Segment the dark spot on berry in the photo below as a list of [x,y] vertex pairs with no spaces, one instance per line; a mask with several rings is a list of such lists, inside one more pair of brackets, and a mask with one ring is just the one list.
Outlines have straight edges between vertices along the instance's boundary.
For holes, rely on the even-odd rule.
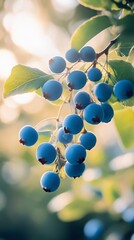
[[74,85],[72,83],[68,83],[68,87],[72,90],[74,89]]
[[84,107],[83,106],[81,103],[76,103],[76,108],[80,110]]
[[47,93],[43,93],[44,98],[46,99],[50,99],[50,95]]
[[54,63],[54,59],[50,59],[49,61],[49,65],[53,64]]
[[51,192],[51,190],[45,187],[42,189],[46,192]]
[[93,117],[92,120],[94,123],[100,123],[100,119],[97,115],[96,117]]
[[126,96],[129,98],[133,96],[133,91],[132,90],[128,90],[126,93]]
[[79,160],[77,162],[80,164],[84,162],[85,158],[79,158]]
[[47,163],[47,160],[44,158],[40,158],[37,160],[43,164]]
[[21,144],[25,145],[25,140],[21,138],[19,141]]
[[70,133],[69,129],[68,129],[64,127],[65,134],[66,133]]

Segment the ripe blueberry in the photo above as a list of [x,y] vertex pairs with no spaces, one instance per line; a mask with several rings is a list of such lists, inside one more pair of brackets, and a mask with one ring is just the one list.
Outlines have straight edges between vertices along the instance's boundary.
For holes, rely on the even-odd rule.
[[73,144],[67,147],[65,152],[65,156],[69,163],[75,165],[80,164],[85,160],[86,156],[86,150],[82,145],[78,144]]
[[64,59],[65,58],[63,58],[59,56],[57,56],[53,57],[53,58],[49,60],[49,66],[50,70],[54,73],[60,73],[64,71],[66,67],[66,63]]
[[72,89],[78,90],[84,87],[86,83],[87,80],[86,75],[83,71],[77,70],[73,70],[75,71],[70,72],[68,76],[67,77],[67,83],[69,88]]
[[130,98],[134,95],[134,85],[131,81],[127,80],[120,80],[120,81],[116,83],[113,89],[113,91],[118,100],[122,101],[126,100]]
[[50,171],[49,171],[45,173],[41,176],[40,182],[41,186],[42,187],[44,191],[49,192],[53,192],[57,190],[60,184],[60,179],[58,174],[54,172]]
[[80,57],[80,55],[78,51],[76,49],[72,48],[68,50],[65,55],[66,60],[72,63],[74,63],[78,61]]
[[87,75],[89,80],[95,82],[99,81],[102,77],[102,73],[98,68],[94,67],[90,69],[87,73]]
[[83,173],[85,169],[85,163],[83,163],[75,165],[71,164],[68,162],[67,161],[64,167],[65,171],[67,175],[67,176],[75,178],[80,177]]
[[63,88],[61,83],[56,80],[55,80],[51,79],[53,80],[48,80],[42,87],[42,91],[44,98],[48,99],[50,101],[54,101],[58,99],[62,94]]
[[19,136],[19,142],[23,144],[23,145],[30,146],[34,145],[37,141],[38,139],[38,135],[37,131],[31,126],[27,125],[25,126],[20,129]]
[[90,132],[84,132],[86,133],[82,133],[79,137],[80,144],[84,146],[87,150],[91,150],[96,144],[96,140],[97,141],[95,134],[94,136],[94,133]]
[[58,136],[57,137],[59,142],[64,143],[62,144],[67,144],[71,142],[73,138],[73,135],[69,133],[66,133],[63,127],[59,129],[58,132]]
[[57,154],[56,150],[53,145],[47,142],[43,142],[45,143],[41,143],[38,147],[36,151],[36,156],[37,160],[43,164],[51,164],[55,159]]
[[93,103],[91,104],[89,104],[84,110],[83,116],[86,121],[91,124],[95,124],[95,125],[100,123],[102,121],[104,113],[103,114],[103,110],[102,108],[99,104]]
[[91,62],[95,60],[96,56],[95,50],[90,46],[87,46],[83,47],[80,51],[80,57],[83,61],[87,62]]
[[90,104],[91,100],[90,95],[88,93],[84,91],[79,91],[81,92],[76,93],[73,100],[76,108],[80,110],[84,109],[86,106]]
[[110,107],[112,106],[107,103],[103,103],[101,104],[104,114],[102,121],[103,122],[107,123],[110,122],[114,115],[114,112],[112,107]]
[[112,86],[109,85],[105,83],[99,83],[95,85],[94,88],[94,93],[96,97],[97,97],[100,102],[105,102],[111,97],[112,91]]
[[81,117],[76,114],[69,114],[71,115],[67,115],[64,120],[63,123],[64,131],[67,133],[76,134],[80,132],[82,130],[83,126],[83,121]]

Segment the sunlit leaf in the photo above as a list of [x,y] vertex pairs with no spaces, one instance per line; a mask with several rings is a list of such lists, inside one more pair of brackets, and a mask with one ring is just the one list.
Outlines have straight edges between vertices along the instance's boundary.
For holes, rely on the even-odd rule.
[[115,10],[120,9],[113,3],[111,2],[113,1],[107,0],[108,1],[104,0],[79,0],[80,4],[81,4],[86,7],[97,10],[101,10],[105,9],[110,10]]
[[128,108],[120,111],[117,111],[116,110],[114,119],[115,125],[116,127],[120,137],[123,144],[126,148],[129,148],[134,146],[134,111],[132,109]]
[[71,40],[71,46],[76,49],[78,49],[78,50],[84,46],[87,42],[98,34],[105,29],[111,26],[112,24],[110,20],[107,16],[97,16],[92,18],[91,18],[78,27],[74,33]]
[[6,81],[4,87],[4,94],[3,92],[4,97],[10,96],[23,93],[31,92],[36,90],[42,86],[46,81],[52,78],[52,76],[48,75],[42,71],[36,68],[33,68],[22,65],[16,65],[12,70],[10,75]]

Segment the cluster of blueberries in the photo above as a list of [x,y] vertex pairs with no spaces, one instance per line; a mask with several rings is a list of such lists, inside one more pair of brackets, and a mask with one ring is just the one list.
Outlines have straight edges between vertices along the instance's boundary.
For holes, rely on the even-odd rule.
[[[96,137],[93,132],[87,131],[84,126],[84,121],[90,124],[98,125],[101,121],[106,123],[110,122],[114,115],[113,107],[107,102],[110,98],[112,94],[120,101],[124,101],[130,98],[134,95],[134,86],[132,82],[128,80],[120,80],[113,86],[106,82],[100,82],[94,85],[92,93],[94,98],[86,91],[80,90],[90,81],[96,83],[102,79],[102,73],[100,69],[96,67],[97,63],[97,55],[93,48],[89,46],[85,46],[79,52],[75,49],[69,49],[66,53],[65,57],[67,61],[75,65],[78,62],[82,61],[87,63],[92,62],[91,66],[86,71],[78,70],[71,70],[74,68],[67,68],[65,59],[59,56],[53,57],[49,62],[49,68],[53,73],[58,74],[65,72],[67,86],[71,92],[74,90],[74,96],[72,100],[74,106],[75,112],[66,116],[63,121],[62,125],[57,132],[57,142],[61,143],[65,146],[64,163],[64,169],[67,176],[75,178],[81,176],[85,169],[85,165],[86,151],[92,149],[96,144]],[[43,164],[50,164],[56,161],[57,157],[57,148],[50,142],[44,142],[37,147],[36,156],[38,161]],[[54,101],[60,98],[64,88],[60,78],[58,80],[52,79],[48,80],[42,87],[42,93],[45,99],[50,101]],[[42,188],[47,192],[53,192],[60,186],[60,177],[58,172],[54,171],[48,171],[43,174],[40,181]],[[30,146],[34,145],[38,139],[38,132],[31,126],[27,125],[22,128],[19,133],[19,140],[23,145]],[[73,142],[73,136],[80,133],[77,143]]]

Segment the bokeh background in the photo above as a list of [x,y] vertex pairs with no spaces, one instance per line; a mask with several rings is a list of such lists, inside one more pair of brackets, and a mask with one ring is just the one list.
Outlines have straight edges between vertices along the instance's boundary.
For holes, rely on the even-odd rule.
[[[36,146],[29,148],[20,145],[18,141],[18,133],[21,127],[27,124],[35,126],[41,120],[50,117],[56,116],[59,106],[50,104],[41,97],[33,93],[18,95],[4,99],[2,98],[3,86],[5,81],[9,75],[13,66],[17,64],[23,64],[29,66],[38,68],[49,73],[48,65],[48,61],[52,56],[59,55],[63,56],[70,46],[70,38],[75,29],[83,22],[87,19],[99,13],[83,7],[79,5],[77,0],[5,0],[1,0],[0,3],[0,110],[0,240],[38,240],[42,239],[47,240],[52,240],[61,239],[68,240],[72,239],[85,240],[89,239],[110,240],[134,240],[134,148],[125,149],[122,144],[115,126],[113,122],[92,128],[96,135],[98,140],[97,145],[92,151],[88,153],[87,168],[82,178],[74,180],[67,179],[63,180],[59,189],[54,193],[49,194],[42,191],[39,181],[41,175],[47,168],[39,164],[35,157]],[[101,35],[101,41],[95,40],[91,42],[97,51],[101,50],[111,36],[111,32],[107,31]],[[44,136],[41,141],[47,140]]]

